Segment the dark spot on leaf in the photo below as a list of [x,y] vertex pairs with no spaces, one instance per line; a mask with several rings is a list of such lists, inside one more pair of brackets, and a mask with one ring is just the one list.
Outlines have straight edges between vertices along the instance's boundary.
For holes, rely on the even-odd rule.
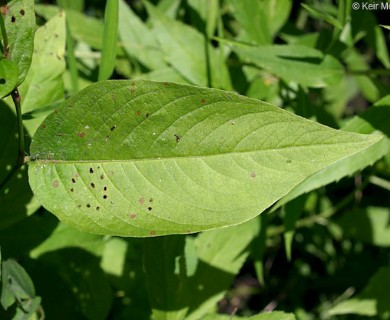
[[80,138],[84,138],[85,136],[85,132],[78,131],[77,134]]
[[107,191],[107,187],[105,185],[103,189],[105,191]]
[[12,16],[11,18],[11,22],[14,23],[16,20],[15,16]]
[[151,230],[150,233],[150,235],[156,235],[156,231],[155,230]]
[[103,195],[103,199],[107,199],[109,197],[107,195]]
[[76,183],[76,180],[73,178],[71,179],[72,183]]
[[111,200],[110,202],[112,206],[114,204]]
[[202,99],[200,100],[201,104],[205,104],[206,102],[206,100],[204,99]]
[[90,166],[89,173],[93,174],[94,172],[93,168],[91,167]]
[[100,180],[101,178],[103,181],[104,177],[104,174],[101,174],[100,176]]
[[90,204],[86,204],[86,207],[89,208],[92,206]]
[[287,158],[286,163],[292,163],[292,160],[288,159]]
[[144,204],[145,200],[143,197],[139,199],[139,202],[142,206]]
[[56,39],[57,37],[58,39],[59,35],[57,33],[54,35]]
[[92,188],[95,188],[95,184],[93,183],[90,184]]
[[21,8],[20,13],[23,17],[25,15],[25,11],[22,9]]
[[254,172],[252,172],[250,176],[253,178],[255,178],[256,177],[256,173]]
[[99,205],[98,207],[97,205],[96,210],[99,211],[100,209]]
[[0,79],[0,84],[5,84],[6,82],[7,81],[3,78]]
[[58,188],[59,183],[58,180],[54,180],[53,182],[53,186],[54,188]]
[[149,113],[146,113],[145,116],[147,119],[149,117]]
[[149,201],[150,202],[152,203],[153,202],[153,198],[150,198]]
[[72,188],[69,190],[72,192],[74,192],[74,189]]
[[115,125],[111,127],[110,130],[111,131],[113,131],[118,127]]
[[46,124],[42,124],[41,127],[43,129],[47,128],[46,127]]
[[81,208],[81,205],[80,204],[76,207]]
[[4,5],[0,7],[1,8],[1,12],[3,15],[7,15],[9,11],[9,7],[6,5]]
[[176,138],[176,142],[180,142],[181,138],[178,134],[174,134],[175,138]]
[[128,216],[132,219],[134,219],[138,216],[136,215],[138,214],[132,213]]
[[136,111],[136,115],[138,116],[141,115],[141,111]]
[[148,210],[151,211],[152,209],[152,207],[148,207]]

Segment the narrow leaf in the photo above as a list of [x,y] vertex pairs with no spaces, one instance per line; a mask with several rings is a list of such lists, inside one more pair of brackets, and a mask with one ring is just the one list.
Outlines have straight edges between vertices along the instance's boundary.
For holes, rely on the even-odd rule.
[[108,0],[106,3],[104,26],[103,41],[103,46],[101,60],[98,77],[99,81],[108,79],[111,76],[114,69],[117,51],[117,45],[118,23],[118,0]]
[[339,61],[330,55],[324,55],[318,50],[304,46],[296,45],[271,45],[267,46],[254,47],[244,46],[234,46],[233,49],[248,63],[252,63],[261,68],[265,69],[286,81],[296,82],[304,86],[319,88],[340,81],[344,73],[343,68]]
[[32,161],[29,167],[30,185],[42,204],[62,220],[83,230],[96,233],[129,236],[148,236],[193,232],[242,223],[256,216],[313,173],[371,147],[382,139],[382,135],[362,135],[334,130],[299,117],[271,105],[229,92],[183,85],[142,81],[108,81],[93,85],[68,100],[66,104],[48,117],[36,132],[30,148]]

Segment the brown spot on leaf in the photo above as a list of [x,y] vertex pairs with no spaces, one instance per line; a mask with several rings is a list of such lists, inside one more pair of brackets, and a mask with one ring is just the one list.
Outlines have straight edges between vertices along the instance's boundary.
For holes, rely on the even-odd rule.
[[256,172],[253,172],[249,175],[253,178],[257,177],[256,176]]
[[100,180],[101,178],[103,181],[104,177],[104,174],[101,174],[100,176]]
[[58,180],[54,180],[53,182],[53,186],[54,188],[58,188],[59,184]]
[[20,13],[23,17],[25,14],[25,13],[24,9],[22,9],[21,8]]
[[100,209],[99,205],[98,207],[97,205],[96,210],[99,211]]
[[153,208],[152,207],[148,207],[148,209],[150,212]]
[[202,99],[200,100],[201,104],[205,104],[206,102],[206,100],[204,99]]
[[145,202],[145,199],[143,197],[139,199],[139,202],[142,206]]
[[136,115],[139,116],[143,113],[140,111],[136,111]]
[[6,5],[4,5],[0,7],[1,14],[5,15],[4,16],[8,14],[9,10],[9,7]]
[[111,127],[110,130],[111,131],[113,131],[118,127],[115,125]]
[[80,138],[84,138],[85,136],[85,132],[79,131],[78,130],[77,134]]
[[90,204],[86,204],[86,207],[89,208],[92,206]]
[[93,174],[94,172],[93,168],[91,167],[90,166],[89,173]]
[[81,205],[80,204],[76,207],[81,208]]
[[136,215],[138,214],[132,213],[128,216],[132,219],[134,219],[138,216]]
[[176,139],[177,144],[179,141],[180,143],[181,138],[178,134],[174,134],[174,135]]
[[93,183],[90,184],[92,188],[95,188],[95,184]]
[[145,115],[146,118],[148,118],[150,114],[147,112]]
[[150,235],[156,235],[156,231],[154,230],[152,230],[148,233],[150,233]]
[[73,178],[71,179],[72,183],[76,183],[76,180]]
[[103,199],[107,199],[109,197],[107,195],[103,195]]
[[74,189],[72,188],[69,190],[72,192],[74,192]]
[[46,127],[46,124],[42,124],[41,127],[43,129],[47,128]]
[[152,203],[153,202],[153,198],[150,198],[149,201],[150,202]]

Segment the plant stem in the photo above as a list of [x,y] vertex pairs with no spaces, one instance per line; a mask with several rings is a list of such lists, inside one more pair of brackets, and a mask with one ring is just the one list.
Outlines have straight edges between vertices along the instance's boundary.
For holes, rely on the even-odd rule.
[[3,53],[6,58],[8,57],[9,53],[9,48],[8,39],[7,35],[3,18],[2,14],[0,12],[0,25],[3,41],[4,48],[3,49]]
[[21,98],[20,96],[17,88],[16,88],[12,91],[11,95],[16,109],[17,119],[18,128],[19,142],[19,147],[17,161],[17,165],[21,166],[25,163],[24,156],[25,156],[24,149],[24,130],[22,120],[21,103]]

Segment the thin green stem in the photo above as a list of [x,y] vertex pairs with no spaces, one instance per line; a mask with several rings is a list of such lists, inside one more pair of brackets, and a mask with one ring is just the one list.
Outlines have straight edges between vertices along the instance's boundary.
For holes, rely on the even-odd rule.
[[12,91],[11,95],[16,109],[17,119],[18,128],[19,142],[19,147],[17,161],[17,165],[22,166],[23,165],[25,161],[24,142],[24,131],[22,119],[21,104],[21,98],[20,96],[17,88],[16,88]]

